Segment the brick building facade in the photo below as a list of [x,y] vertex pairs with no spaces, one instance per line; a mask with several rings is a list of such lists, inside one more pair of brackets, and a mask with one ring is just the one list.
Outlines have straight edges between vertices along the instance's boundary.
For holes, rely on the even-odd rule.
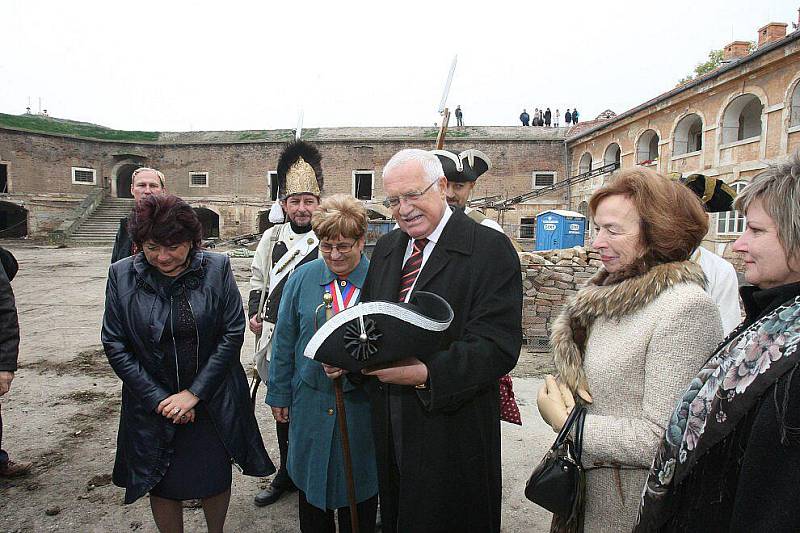
[[[579,132],[572,132],[567,141],[572,175],[616,161],[624,168],[640,165],[648,166],[661,173],[686,176],[695,172],[716,177],[739,189],[771,162],[785,157],[800,147],[800,32],[786,33],[786,23],[770,23],[759,30],[757,48],[751,52],[749,42],[736,41],[723,48],[723,64],[717,69],[608,120],[601,121]],[[744,221],[740,212],[713,214],[705,245],[714,252],[734,260],[730,245],[743,230]],[[571,189],[570,207],[584,213],[591,194],[608,176],[602,176],[579,184]]]
[[[129,196],[130,173],[138,166],[151,166],[165,172],[169,191],[184,198],[204,216],[213,218],[219,234],[224,237],[262,231],[275,191],[272,186],[279,153],[292,133],[287,131],[264,132],[263,139],[242,141],[230,139],[238,132],[202,132],[162,135],[158,142],[116,142],[41,133],[4,127],[0,122],[0,170],[5,178],[0,196],[0,214],[27,210],[27,234],[41,237],[52,231],[90,195]],[[534,175],[547,175],[558,181],[567,175],[565,141],[567,128],[474,127],[457,130],[448,140],[446,148],[457,152],[477,147],[491,157],[494,169],[481,178],[475,190],[476,197],[497,194],[512,196],[529,191],[533,186]],[[315,143],[322,152],[326,193],[352,193],[369,204],[378,204],[383,198],[381,175],[384,163],[397,151],[404,148],[433,149],[437,130],[429,128],[336,128],[305,131],[303,138]],[[527,214],[532,215],[544,206],[557,207],[565,199],[559,195],[551,195],[508,215],[505,221],[511,227]]]

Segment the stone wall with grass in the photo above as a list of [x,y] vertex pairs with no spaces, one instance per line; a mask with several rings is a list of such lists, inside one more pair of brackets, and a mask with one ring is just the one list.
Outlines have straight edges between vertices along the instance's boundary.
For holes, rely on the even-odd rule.
[[523,309],[522,318],[523,334],[529,349],[533,351],[547,351],[547,341],[552,323],[562,308],[567,299],[571,296],[594,275],[602,264],[597,251],[578,246],[567,249],[519,253],[523,277]]

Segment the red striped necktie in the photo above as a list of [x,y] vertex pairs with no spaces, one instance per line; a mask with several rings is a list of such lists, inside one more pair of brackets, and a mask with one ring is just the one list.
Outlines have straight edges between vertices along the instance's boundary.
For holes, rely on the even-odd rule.
[[427,238],[414,240],[412,252],[405,264],[401,272],[401,276],[398,300],[400,302],[404,302],[408,294],[415,282],[421,269],[423,258],[423,251],[428,242]]

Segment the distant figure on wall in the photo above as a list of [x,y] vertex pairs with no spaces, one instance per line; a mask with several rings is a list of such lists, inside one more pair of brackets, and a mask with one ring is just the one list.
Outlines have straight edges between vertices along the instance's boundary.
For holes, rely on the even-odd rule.
[[565,122],[567,125],[571,124],[572,120],[572,115],[569,109],[569,107],[565,113],[564,119],[565,117]]
[[462,127],[464,126],[463,121],[463,114],[459,104],[455,110],[455,114],[457,121],[457,125],[458,127]]
[[550,127],[551,125],[552,114],[550,108],[548,107],[545,112],[544,115],[544,123],[546,127]]
[[554,127],[559,127],[560,117],[560,111],[557,109],[556,109],[554,117],[554,124],[553,122]]
[[519,118],[522,123],[522,126],[530,126],[529,122],[530,118],[529,114],[527,113],[525,109],[523,109],[523,111],[520,116]]
[[577,125],[578,123],[579,117],[579,113],[577,109],[578,108],[574,108],[572,114],[572,119],[573,125]]

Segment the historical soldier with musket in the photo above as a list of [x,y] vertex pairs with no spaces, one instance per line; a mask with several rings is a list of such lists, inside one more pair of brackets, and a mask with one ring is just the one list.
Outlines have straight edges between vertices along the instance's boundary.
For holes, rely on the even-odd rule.
[[[287,222],[273,226],[263,234],[251,265],[250,293],[248,311],[250,330],[258,336],[256,348],[256,367],[261,380],[267,381],[271,347],[270,342],[278,314],[278,309],[284,285],[290,273],[303,264],[318,258],[318,239],[312,230],[311,223],[312,214],[318,208],[323,182],[321,156],[316,147],[303,141],[294,141],[286,147],[280,156],[277,168],[278,185],[280,198],[279,203],[287,218]],[[255,498],[256,506],[267,506],[277,501],[283,493],[296,490],[286,470],[286,460],[288,453],[289,423],[275,422],[280,454],[280,469],[268,487],[257,494]]]

